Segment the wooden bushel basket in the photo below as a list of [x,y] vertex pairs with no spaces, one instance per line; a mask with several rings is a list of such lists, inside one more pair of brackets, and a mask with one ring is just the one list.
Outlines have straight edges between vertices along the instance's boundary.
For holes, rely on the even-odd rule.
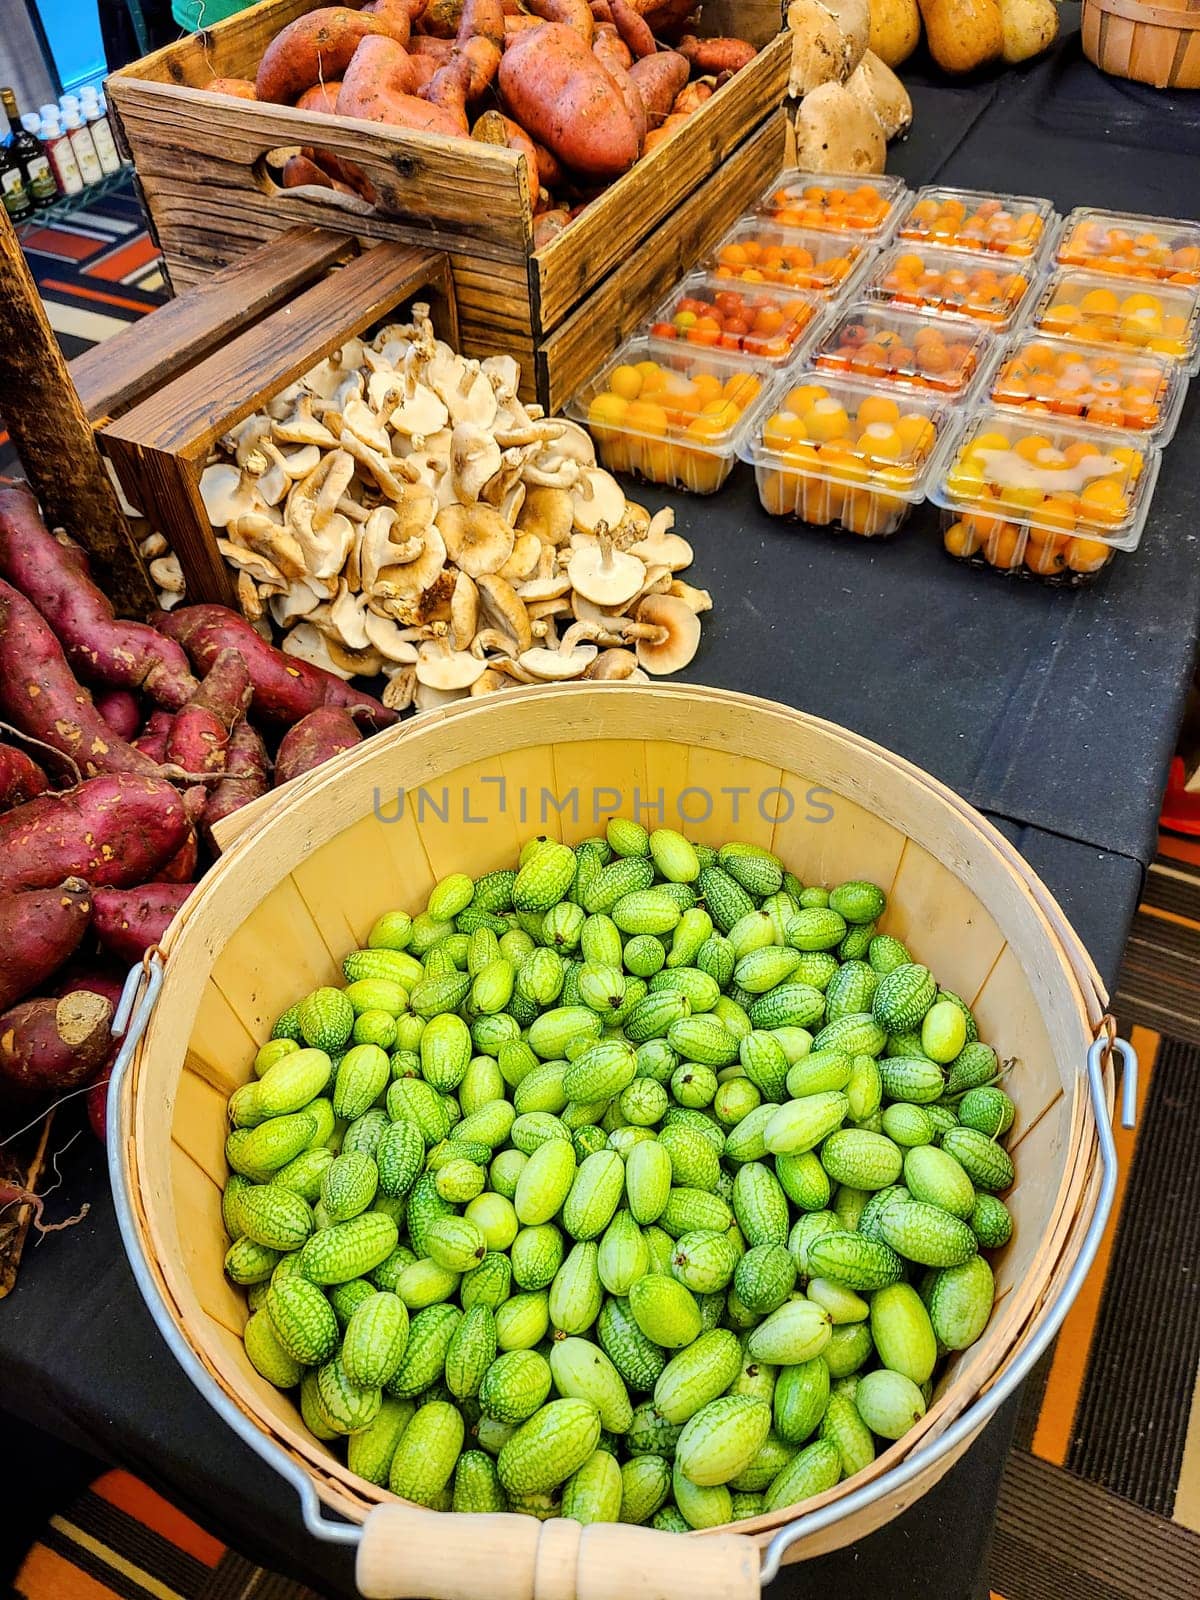
[[[922,1496],[966,1449],[987,1418],[967,1410],[1060,1321],[1112,1196],[1111,1136],[1092,1111],[1101,1089],[1098,1048],[1091,1051],[1092,1097],[1083,1067],[1104,1020],[1104,993],[1088,958],[1053,899],[1017,853],[976,812],[924,773],[853,734],[775,703],[697,687],[583,684],[514,691],[435,712],[369,741],[304,778],[241,835],[198,887],[165,937],[161,995],[143,999],[110,1092],[110,1162],[123,1233],[143,1294],[179,1361],[221,1415],[300,1492],[307,1526],[321,1537],[359,1544],[358,1577],[364,1594],[468,1600],[635,1600],[748,1600],[781,1561],[811,1557],[869,1534]],[[221,1209],[228,1095],[250,1077],[252,1057],[280,1012],[311,987],[340,980],[339,963],[385,908],[420,909],[435,881],[455,869],[476,875],[513,861],[524,838],[543,831],[572,842],[600,831],[608,814],[640,808],[643,821],[681,826],[696,840],[750,839],[774,849],[805,882],[832,884],[853,876],[876,880],[890,895],[884,924],[975,1008],[983,1034],[1014,1067],[1005,1083],[1019,1108],[1011,1139],[1019,1180],[1010,1197],[1015,1237],[995,1261],[998,1303],[982,1340],[952,1360],[924,1420],[861,1474],[799,1507],[685,1539],[651,1529],[478,1515],[460,1530],[438,1513],[414,1509],[354,1475],[303,1427],[293,1398],[272,1388],[249,1365],[241,1341],[246,1299],[224,1279]],[[949,1432],[944,1453],[916,1471],[917,1451]],[[325,1522],[322,1505],[351,1521]]]
[[1157,5],[1138,0],[1084,0],[1082,15],[1082,42],[1085,55],[1106,74],[1144,82],[1157,88],[1200,89],[1200,0],[1164,0]]

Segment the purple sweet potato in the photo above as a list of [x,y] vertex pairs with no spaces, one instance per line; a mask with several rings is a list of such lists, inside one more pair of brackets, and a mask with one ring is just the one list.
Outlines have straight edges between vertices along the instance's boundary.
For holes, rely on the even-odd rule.
[[37,763],[23,752],[10,746],[0,746],[0,812],[25,802],[44,792],[49,786],[47,775]]
[[89,691],[76,681],[57,638],[29,599],[0,579],[0,716],[16,725],[21,731],[72,758],[85,776],[121,772],[152,776],[159,770],[153,762],[114,733],[95,706]]
[[132,741],[134,747],[157,764],[165,763],[168,737],[176,714],[161,709],[152,712],[137,738]]
[[248,668],[253,686],[252,710],[268,721],[290,725],[322,705],[337,705],[354,711],[375,730],[393,725],[398,715],[332,674],[278,650],[263,640],[245,620],[218,605],[195,605],[159,615],[154,625],[170,638],[183,645],[195,666],[203,672],[210,669],[222,649],[233,648],[240,652]]
[[111,603],[90,578],[86,556],[78,546],[60,543],[46,528],[32,495],[16,485],[0,487],[0,575],[30,600],[60,640],[71,667],[89,681],[144,693],[156,703],[174,710],[185,703],[195,686],[184,652],[147,624],[116,619]]
[[82,1085],[103,1066],[110,1049],[113,1008],[107,999],[87,991],[60,998],[40,998],[18,1004],[0,1016],[0,1086],[19,1097],[30,1098],[49,1093],[64,1093]]
[[70,877],[57,887],[0,894],[0,1011],[9,1007],[33,992],[64,965],[78,947],[88,927],[92,907],[91,892],[82,878]]
[[105,888],[96,890],[93,897],[93,928],[104,950],[111,956],[130,965],[140,961],[146,950],[160,941],[173,918],[190,894],[191,885],[156,882],[132,888],[117,889]]
[[201,831],[214,854],[220,852],[212,833],[213,827],[225,818],[268,792],[270,786],[270,763],[262,739],[248,721],[244,721],[233,731],[227,749],[224,775],[208,795],[201,824]]
[[59,997],[82,992],[97,994],[109,1001],[115,1012],[121,998],[128,973],[127,966],[109,962],[106,958],[82,960],[75,958],[58,976],[53,986],[54,994]]
[[352,748],[362,741],[363,735],[349,712],[339,707],[323,707],[311,713],[290,729],[281,742],[276,758],[275,781],[277,786],[315,768],[344,750]]
[[69,791],[44,794],[0,816],[0,892],[52,887],[70,876],[82,877],[92,885],[124,887],[150,881],[184,844],[190,824],[179,792],[166,780],[122,774],[110,774],[88,780]]
[[226,747],[230,733],[245,714],[253,693],[248,666],[236,648],[221,650],[187,705],[176,714],[167,738],[167,760],[189,775],[198,776],[220,773],[224,769]]
[[95,697],[96,708],[110,728],[121,738],[129,742],[133,741],[141,725],[141,713],[136,696],[127,689],[108,689],[97,693]]

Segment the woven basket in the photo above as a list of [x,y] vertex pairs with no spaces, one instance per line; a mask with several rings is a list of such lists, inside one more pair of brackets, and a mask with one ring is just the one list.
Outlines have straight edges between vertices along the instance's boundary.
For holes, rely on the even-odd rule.
[[[1103,992],[1088,957],[1047,891],[1016,852],[977,813],[925,774],[855,735],[776,704],[698,687],[598,685],[530,689],[461,704],[375,738],[301,780],[230,848],[188,902],[164,940],[165,978],[147,1029],[112,1092],[110,1158],[127,1247],[151,1309],[184,1367],[228,1421],[301,1490],[309,1526],[329,1538],[318,1502],[369,1528],[341,1527],[332,1536],[358,1542],[362,1592],[469,1600],[613,1600],[641,1595],[737,1600],[758,1590],[762,1549],[789,1523],[766,1565],[813,1556],[870,1533],[930,1489],[980,1430],[963,1413],[1029,1345],[1081,1252],[1101,1187],[1097,1124],[1082,1067],[1104,1015]],[[738,1525],[738,1535],[707,1533],[686,1538],[630,1527],[545,1523],[514,1516],[464,1518],[461,1531],[442,1514],[411,1509],[354,1475],[303,1427],[293,1401],[258,1377],[243,1353],[244,1296],[224,1279],[221,1211],[227,1096],[250,1076],[253,1052],[297,994],[339,977],[338,961],[386,907],[420,908],[435,880],[455,869],[478,874],[514,860],[520,842],[537,831],[574,841],[598,831],[606,814],[656,802],[662,790],[666,825],[679,820],[697,840],[751,839],[776,850],[806,883],[869,877],[890,893],[885,925],[974,1006],[983,1035],[1017,1063],[1008,1084],[1019,1111],[1011,1138],[1020,1181],[1010,1197],[1016,1233],[996,1262],[998,1305],[982,1340],[951,1361],[926,1418],[863,1473],[805,1505]],[[958,1422],[949,1450],[905,1480],[903,1464]],[[563,808],[541,810],[543,791]]]
[[1082,15],[1082,42],[1085,55],[1105,73],[1149,84],[1157,88],[1200,89],[1200,0],[1179,0],[1175,3],[1147,4],[1139,0],[1084,0]]

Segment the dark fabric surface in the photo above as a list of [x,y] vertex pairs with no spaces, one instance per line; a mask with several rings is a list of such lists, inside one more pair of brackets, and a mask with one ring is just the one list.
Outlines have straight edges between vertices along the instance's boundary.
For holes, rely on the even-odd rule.
[[[1200,579],[1186,502],[1187,467],[1194,457],[1198,408],[1192,404],[1164,472],[1142,550],[1118,559],[1094,587],[1068,595],[961,569],[936,555],[934,518],[922,512],[898,540],[884,546],[773,524],[759,512],[750,475],[743,470],[714,501],[678,500],[681,527],[697,547],[696,577],[719,597],[691,678],[778,698],[857,729],[925,766],[997,818],[1060,899],[1111,983],[1154,841],[1159,796],[1190,670]],[[335,1595],[352,1593],[349,1558],[304,1536],[291,1493],[206,1410],[161,1342],[135,1292],[117,1236],[99,1151],[73,1161],[71,1196],[93,1201],[87,1222],[28,1252],[16,1292],[0,1313],[0,1405],[136,1471],[245,1553]],[[1047,63],[982,83],[954,86],[913,80],[916,128],[891,164],[914,184],[934,178],[1052,195],[1061,207],[1089,200],[1169,213],[1200,209],[1193,157],[1200,146],[1200,111],[1099,78],[1068,41]],[[1012,1426],[1010,1407],[939,1486],[899,1521],[850,1550],[785,1572],[772,1596],[838,1593],[840,1600],[978,1600],[1000,1473]]]

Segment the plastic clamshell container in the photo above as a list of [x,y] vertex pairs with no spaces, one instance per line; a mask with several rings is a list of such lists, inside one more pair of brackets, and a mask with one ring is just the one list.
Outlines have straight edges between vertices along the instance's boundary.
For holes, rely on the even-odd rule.
[[1098,210],[1091,207],[1078,207],[1065,218],[1056,253],[1057,262],[1093,272],[1133,279],[1146,279],[1192,285],[1200,285],[1200,222]]
[[[664,345],[692,350],[717,349],[751,364],[777,368],[794,359],[802,344],[820,330],[828,316],[825,302],[814,293],[772,285],[737,282],[698,272],[688,277],[670,293],[643,330],[655,346]],[[740,320],[750,323],[746,331],[723,332],[722,295],[738,295],[746,314]],[[689,302],[712,307],[712,317],[685,305]],[[759,326],[763,317],[770,317],[770,327]],[[679,322],[680,317],[691,322],[686,326]]]
[[889,237],[905,196],[910,193],[901,178],[887,175],[809,173],[795,168],[780,173],[764,194],[756,210],[759,216],[769,217],[783,226],[846,233],[878,243]]
[[811,348],[808,360],[823,372],[962,400],[989,366],[994,341],[991,332],[980,322],[954,315],[911,312],[867,301],[851,305]]
[[[620,348],[589,383],[576,392],[566,409],[567,415],[589,427],[602,465],[609,470],[629,473],[655,483],[704,495],[721,488],[734,464],[751,409],[763,391],[764,375],[748,367],[744,359],[721,351],[654,345],[644,336],[636,336]],[[610,382],[619,369],[634,369],[641,363],[656,365],[665,379],[647,389],[645,370],[639,388],[627,370],[618,375],[615,389]]]
[[763,217],[744,217],[726,234],[700,269],[723,279],[764,282],[815,292],[829,299],[850,292],[868,267],[874,252],[871,243],[843,233],[834,233],[808,228],[785,228]]
[[1121,430],[1162,448],[1174,437],[1187,388],[1187,378],[1179,364],[1164,356],[1101,345],[1094,346],[1032,330],[1019,330],[1008,338],[996,356],[988,383],[991,404],[1027,416],[1048,416],[1056,421],[1078,421],[1093,427]]
[[1178,362],[1191,374],[1200,366],[1200,290],[1174,284],[1121,282],[1111,275],[1088,273],[1062,266],[1048,274],[1033,310],[1031,320],[1041,330],[1082,342],[1160,354]]
[[897,222],[894,238],[1030,261],[1039,259],[1048,242],[1058,215],[1047,199],[931,185],[918,190]]
[[997,331],[1008,331],[1021,315],[1036,274],[1029,264],[990,255],[903,242],[892,245],[877,258],[861,292],[864,298],[897,307],[936,313],[947,312],[969,317]]
[[[943,397],[901,393],[831,375],[807,365],[780,378],[756,406],[738,451],[754,467],[760,502],[770,515],[791,517],[814,526],[833,526],[861,536],[886,538],[899,530],[914,506],[923,500],[951,427],[951,407]],[[866,424],[858,423],[864,405],[871,407]]]
[[1158,448],[1109,431],[1072,424],[1052,424],[987,407],[976,412],[949,448],[939,453],[936,482],[928,497],[942,509],[943,544],[948,554],[981,567],[1064,585],[1080,585],[1104,569],[1117,551],[1133,551],[1140,541],[1162,458]]

